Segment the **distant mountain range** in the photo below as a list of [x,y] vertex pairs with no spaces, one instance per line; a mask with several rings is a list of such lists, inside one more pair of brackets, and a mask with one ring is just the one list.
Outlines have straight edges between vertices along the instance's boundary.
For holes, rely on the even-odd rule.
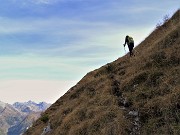
[[34,121],[40,117],[41,113],[47,109],[51,104],[46,103],[44,102],[36,103],[32,101],[24,102],[15,102],[15,103],[11,105],[0,101],[0,135],[19,135],[26,131],[26,129],[30,127]]
[[45,102],[42,102],[38,103],[38,104],[32,101],[27,101],[29,102],[22,102],[24,103],[19,102],[15,102],[13,105],[13,107],[21,111],[22,112],[26,113],[35,112],[41,112],[47,109],[47,108],[51,105]]

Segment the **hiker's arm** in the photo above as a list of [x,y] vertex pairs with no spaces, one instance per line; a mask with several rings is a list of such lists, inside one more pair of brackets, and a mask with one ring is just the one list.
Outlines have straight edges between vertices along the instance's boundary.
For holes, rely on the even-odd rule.
[[127,42],[127,38],[125,38],[125,39],[124,48]]

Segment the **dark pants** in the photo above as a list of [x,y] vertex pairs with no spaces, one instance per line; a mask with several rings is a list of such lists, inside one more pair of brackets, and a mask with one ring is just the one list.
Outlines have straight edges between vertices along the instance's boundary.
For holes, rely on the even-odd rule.
[[130,54],[130,56],[133,56],[133,52],[131,51],[133,51],[134,43],[130,43],[128,46]]

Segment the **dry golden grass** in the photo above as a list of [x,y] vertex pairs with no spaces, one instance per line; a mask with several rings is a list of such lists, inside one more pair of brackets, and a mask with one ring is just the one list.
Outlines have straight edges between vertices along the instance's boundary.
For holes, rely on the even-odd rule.
[[[170,20],[154,31],[137,47],[135,48],[136,52],[136,57],[131,58],[127,55],[94,71],[87,74],[77,85],[73,87],[63,96],[52,105],[44,114],[49,115],[52,131],[46,135],[124,135],[132,133],[136,134],[139,132],[144,135],[149,134],[155,135],[164,134],[162,135],[171,134],[180,134],[180,22],[180,11],[179,9]],[[48,124],[43,122],[39,119],[34,123],[33,127],[28,130],[24,135],[41,135],[43,128]],[[138,131],[132,131],[133,127],[132,118],[128,117],[128,112],[131,110],[138,110],[141,126]],[[126,102],[125,106],[122,102],[123,97]],[[121,108],[126,106],[126,110]]]

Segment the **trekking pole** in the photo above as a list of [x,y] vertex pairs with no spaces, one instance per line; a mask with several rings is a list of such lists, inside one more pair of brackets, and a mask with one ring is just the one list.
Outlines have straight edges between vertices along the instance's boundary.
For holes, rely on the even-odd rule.
[[124,45],[124,50],[126,55],[126,50]]

